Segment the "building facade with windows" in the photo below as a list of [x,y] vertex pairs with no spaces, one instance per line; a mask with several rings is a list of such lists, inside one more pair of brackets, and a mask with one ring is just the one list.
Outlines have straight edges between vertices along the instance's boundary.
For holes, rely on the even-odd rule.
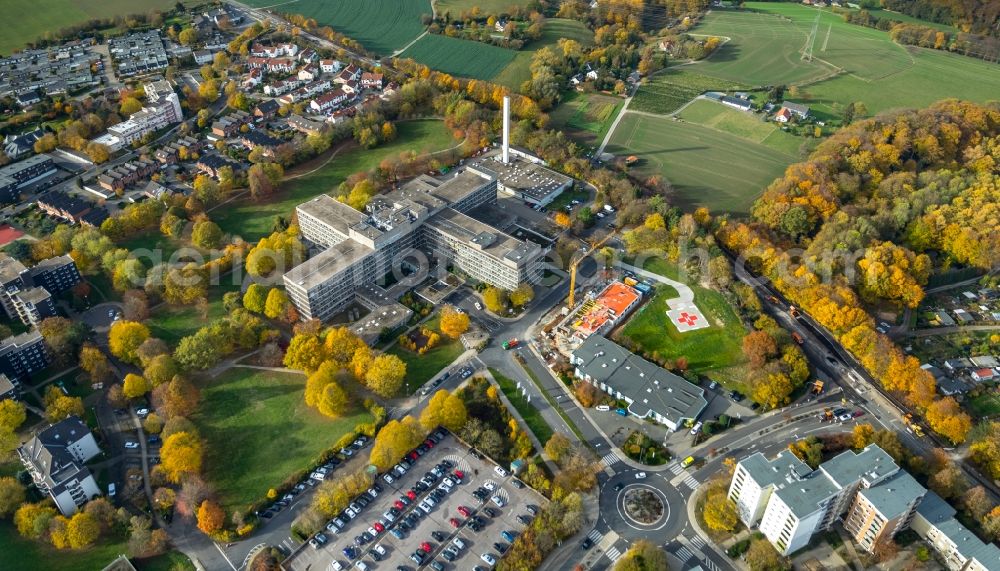
[[72,516],[83,504],[100,495],[100,490],[93,476],[84,464],[101,452],[92,433],[80,417],[72,416],[37,432],[34,436],[18,449],[19,458],[31,476],[33,481],[41,492],[49,495],[64,516]]

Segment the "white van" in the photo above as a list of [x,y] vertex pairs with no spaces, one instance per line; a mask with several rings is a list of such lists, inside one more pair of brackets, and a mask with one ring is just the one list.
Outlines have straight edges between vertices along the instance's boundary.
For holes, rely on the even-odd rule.
[[595,407],[597,411],[606,412],[610,411],[610,407],[607,405],[599,405]]

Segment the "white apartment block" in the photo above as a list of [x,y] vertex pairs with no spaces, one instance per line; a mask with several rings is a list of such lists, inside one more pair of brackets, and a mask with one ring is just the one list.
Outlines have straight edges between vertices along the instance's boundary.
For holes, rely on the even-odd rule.
[[146,134],[179,122],[183,120],[183,113],[178,96],[173,91],[168,94],[163,95],[155,106],[146,107],[130,116],[128,120],[108,127],[108,134],[121,141],[121,146],[130,144],[141,139]]
[[890,538],[909,526],[926,491],[907,473],[901,470],[885,452],[874,444],[857,453],[848,450],[813,470],[789,453],[783,453],[769,461],[760,452],[744,459],[737,465],[728,495],[736,505],[741,521],[750,528],[758,527],[781,554],[788,555],[806,546],[817,532],[828,530],[839,519],[861,548],[871,552],[881,538]]
[[63,515],[70,516],[89,500],[101,494],[93,476],[84,464],[101,452],[92,433],[79,417],[72,416],[39,432],[18,449],[19,456],[40,491],[49,495]]

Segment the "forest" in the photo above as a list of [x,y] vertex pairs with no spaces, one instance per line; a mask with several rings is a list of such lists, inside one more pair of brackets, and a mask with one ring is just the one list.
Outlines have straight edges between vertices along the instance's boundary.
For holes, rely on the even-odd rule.
[[993,0],[881,0],[882,8],[895,11],[917,18],[943,24],[952,25],[966,32],[988,35],[1000,36],[1000,29],[997,25],[1000,20],[1000,3]]
[[932,428],[956,443],[963,441],[972,424],[952,398],[936,398],[934,379],[919,367],[919,360],[904,354],[889,338],[875,331],[869,309],[916,307],[924,297],[924,287],[931,274],[957,267],[974,267],[988,272],[1000,261],[1000,174],[1000,107],[947,100],[926,109],[890,112],[845,128],[821,144],[806,161],[789,166],[784,176],[773,182],[754,205],[751,222],[723,224],[718,231],[721,243],[743,255],[751,269],[767,276],[790,300],[839,337],[840,341],[886,389],[901,394],[910,404],[923,411]]

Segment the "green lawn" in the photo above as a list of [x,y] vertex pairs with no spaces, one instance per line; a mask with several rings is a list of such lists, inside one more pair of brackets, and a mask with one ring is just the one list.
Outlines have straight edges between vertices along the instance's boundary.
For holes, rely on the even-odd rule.
[[[351,174],[375,168],[384,158],[406,151],[421,153],[444,150],[457,144],[443,122],[435,120],[422,120],[397,123],[397,138],[390,143],[368,150],[352,146],[345,150],[315,173],[285,181],[279,193],[266,202],[255,202],[244,199],[225,204],[211,211],[209,216],[226,232],[254,242],[271,233],[275,216],[291,217],[296,206],[320,194],[336,192],[337,186]],[[313,168],[325,161],[324,157],[314,162]]]
[[[535,52],[546,46],[555,46],[560,38],[573,39],[585,46],[593,45],[593,32],[582,22],[576,20],[557,18],[550,18],[545,21],[541,38],[526,45],[516,53],[513,60],[499,73],[491,80],[515,90],[519,90],[522,83],[530,79],[530,65]],[[442,10],[439,3],[438,11]]]
[[295,0],[291,1],[273,0],[247,0],[247,4],[256,7],[270,7],[275,12],[300,14],[313,19],[320,25],[328,25],[338,32],[360,42],[366,49],[381,55],[388,55],[407,44],[424,31],[420,16],[432,14],[430,0]]
[[517,51],[475,41],[434,34],[427,34],[403,52],[399,57],[412,59],[433,69],[456,76],[485,80],[490,80],[499,74],[514,58],[518,53]]
[[265,497],[267,490],[280,484],[294,472],[308,468],[321,452],[329,448],[343,435],[360,423],[372,422],[372,415],[359,406],[347,416],[337,419],[328,419],[304,403],[305,375],[233,367],[215,379],[202,383],[202,402],[193,418],[206,444],[205,471],[206,477],[216,490],[227,510],[242,509]]
[[440,15],[450,12],[452,18],[458,18],[462,12],[469,11],[474,7],[478,7],[482,14],[497,14],[507,12],[511,6],[525,6],[532,3],[528,0],[437,0],[435,3],[436,12]]
[[[733,39],[706,60],[695,64],[699,73],[729,80],[761,85],[799,84],[804,93],[795,99],[831,116],[839,116],[844,105],[853,101],[863,101],[871,113],[899,107],[925,107],[941,98],[954,97],[983,102],[996,98],[1000,90],[1000,69],[993,63],[940,51],[895,44],[886,32],[847,23],[837,14],[794,3],[747,2],[745,11],[712,11],[693,31],[697,33],[727,36]],[[803,61],[800,54],[818,13],[819,21],[812,61]],[[913,20],[905,16],[894,14],[899,20]],[[833,77],[838,68],[843,72]]]
[[100,544],[85,550],[68,552],[56,549],[46,542],[27,539],[20,536],[10,519],[0,520],[0,569],[15,571],[66,571],[101,570],[126,550],[125,541],[117,538],[102,539]]
[[787,166],[799,160],[799,156],[780,152],[769,146],[734,136],[730,133],[688,122],[631,113],[627,113],[618,126],[606,151],[618,155],[635,155],[641,160],[630,169],[644,176],[661,175],[674,187],[671,202],[688,211],[704,205],[714,212],[746,213],[764,188],[784,172]]
[[547,443],[554,433],[552,427],[543,419],[539,410],[533,405],[518,391],[516,382],[501,374],[498,370],[490,368],[490,372],[505,395],[523,419],[525,423],[543,446]]
[[978,418],[989,417],[994,417],[1000,415],[1000,397],[994,393],[987,392],[977,397],[968,398],[965,402],[965,406],[971,414]]
[[[692,285],[695,295],[695,303],[712,325],[707,328],[680,334],[665,313],[669,309],[666,302],[676,292],[657,290],[652,300],[642,306],[621,331],[620,335],[627,337],[650,354],[657,351],[662,358],[673,360],[679,357],[687,358],[690,370],[705,374],[737,365],[743,361],[742,350],[742,341],[745,331],[734,309],[719,292]],[[662,259],[656,258],[645,261],[644,269],[676,279],[676,268]]]
[[704,75],[691,71],[691,67],[665,69],[643,82],[630,104],[629,110],[660,114],[672,114],[696,97],[707,91],[723,91],[748,90],[751,86],[745,83]]
[[154,337],[158,337],[172,346],[176,346],[180,339],[193,334],[201,327],[225,316],[226,312],[222,303],[222,295],[231,291],[240,291],[241,285],[228,283],[232,276],[222,276],[224,284],[213,286],[209,289],[208,296],[209,303],[207,317],[203,318],[195,305],[179,305],[163,304],[153,311],[146,323]]
[[[464,352],[464,348],[459,340],[449,338],[442,334],[439,344],[424,354],[420,355],[395,343],[389,350],[388,354],[396,355],[405,362],[407,367],[406,382],[403,391],[406,395],[411,394],[421,386],[448,366]],[[439,314],[427,320],[423,325],[432,330],[440,332],[439,327]]]
[[568,93],[559,106],[550,113],[551,127],[560,130],[586,145],[597,146],[602,141],[624,102],[621,98],[597,93],[584,94],[573,91]]
[[794,156],[802,155],[800,149],[811,140],[795,136],[781,130],[777,123],[765,120],[764,115],[740,111],[714,101],[702,99],[695,101],[678,115],[683,120],[728,133],[741,138],[770,147],[777,152]]
[[9,54],[14,51],[24,48],[26,43],[39,39],[46,32],[55,32],[62,28],[82,23],[95,18],[104,18],[127,14],[146,13],[155,10],[169,11],[176,4],[176,0],[3,0],[2,5],[4,10],[10,16],[0,21],[0,54]]

